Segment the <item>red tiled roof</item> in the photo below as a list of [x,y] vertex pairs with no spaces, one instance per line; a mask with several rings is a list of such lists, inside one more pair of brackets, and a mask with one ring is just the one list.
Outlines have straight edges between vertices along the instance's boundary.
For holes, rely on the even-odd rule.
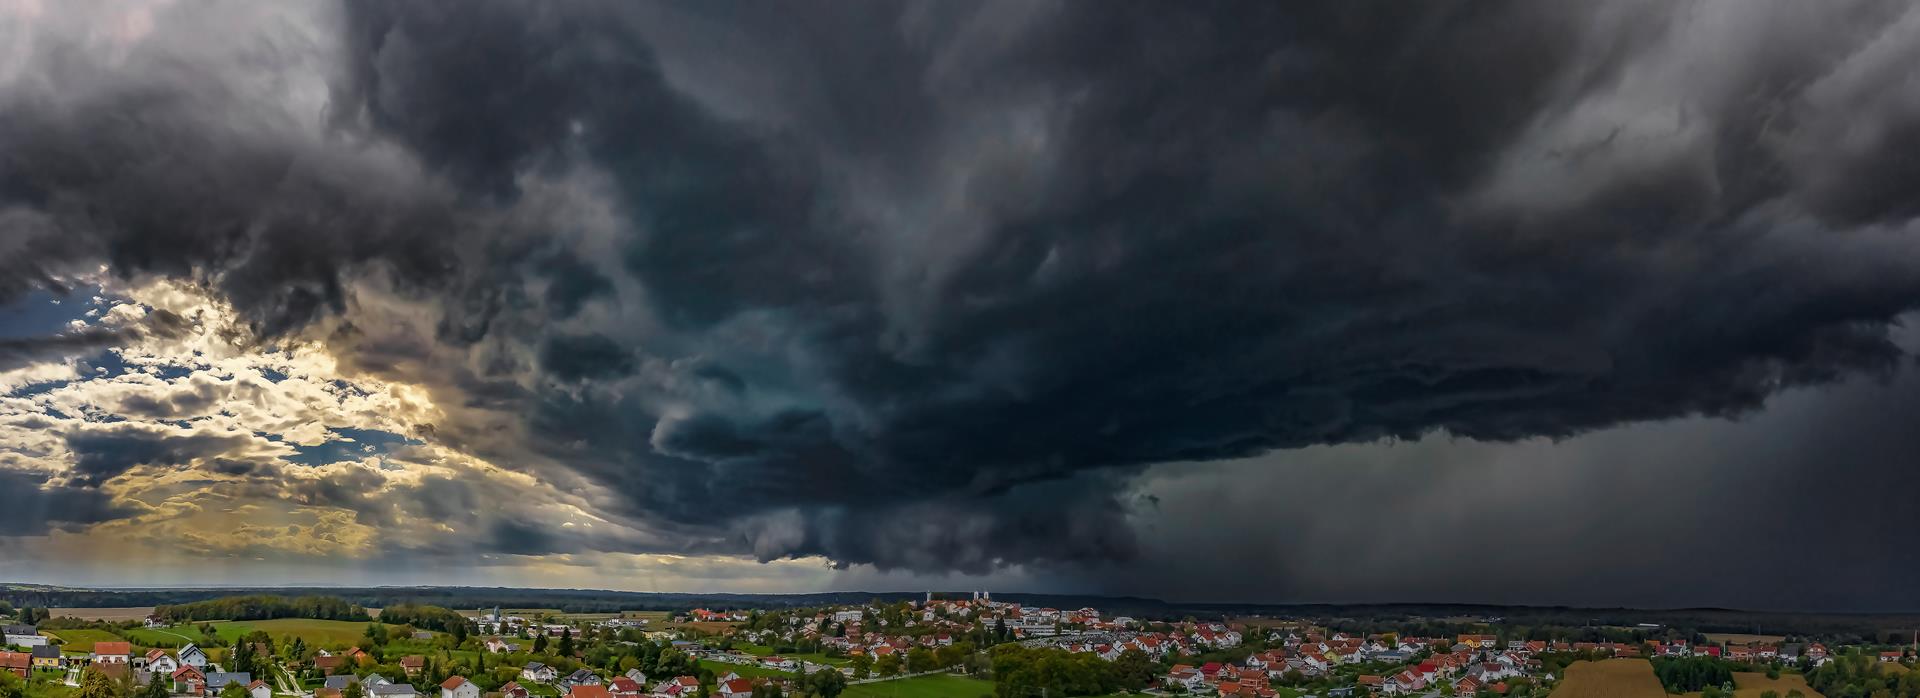
[[453,690],[458,688],[463,684],[468,682],[463,676],[452,676],[441,683],[440,687],[447,690]]
[[108,656],[131,655],[131,646],[129,642],[99,642],[95,643],[93,653],[100,656]]
[[605,686],[597,684],[581,684],[572,687],[568,695],[574,698],[610,698],[610,695]]

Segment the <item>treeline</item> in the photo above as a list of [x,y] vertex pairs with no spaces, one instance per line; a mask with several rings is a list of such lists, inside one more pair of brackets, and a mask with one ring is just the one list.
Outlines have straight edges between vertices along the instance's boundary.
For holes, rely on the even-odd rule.
[[467,619],[457,612],[447,608],[429,605],[399,604],[381,609],[380,621],[387,624],[410,625],[418,629],[446,632],[463,639],[469,629]]
[[1711,687],[1732,686],[1733,666],[1727,662],[1713,657],[1687,657],[1683,658],[1656,658],[1652,660],[1654,672],[1668,693],[1685,693],[1699,691]]
[[1145,654],[1137,650],[1129,650],[1110,663],[1091,653],[1072,653],[1056,648],[1028,648],[1010,644],[995,647],[991,652],[991,663],[996,695],[1000,698],[1019,698],[1029,696],[1104,696],[1123,690],[1137,690],[1145,688],[1158,669]]
[[349,621],[367,621],[371,619],[365,609],[338,597],[324,596],[304,596],[292,598],[268,595],[252,595],[228,597],[176,605],[156,606],[155,614],[170,622],[218,620],[260,620],[280,618],[307,618]]
[[1889,669],[1874,656],[1860,653],[1856,650],[1835,658],[1831,662],[1806,672],[1806,681],[1814,690],[1834,698],[1876,697],[1897,698],[1920,698],[1920,670],[1897,671]]

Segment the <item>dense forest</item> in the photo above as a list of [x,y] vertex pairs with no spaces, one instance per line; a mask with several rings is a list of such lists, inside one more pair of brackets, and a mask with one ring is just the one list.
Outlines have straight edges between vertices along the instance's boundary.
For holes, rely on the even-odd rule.
[[352,621],[367,621],[371,618],[365,609],[338,597],[324,596],[304,596],[292,598],[269,595],[248,595],[222,598],[175,605],[163,605],[156,607],[155,614],[170,622],[217,620],[259,620],[279,618],[307,618]]
[[468,621],[458,612],[443,607],[411,604],[396,604],[381,609],[380,619],[383,623],[409,625],[419,629],[453,633],[464,638],[469,626]]
[[1668,693],[1686,693],[1700,691],[1706,688],[1731,686],[1733,681],[1732,675],[1735,669],[1749,670],[1713,657],[1688,657],[1684,658],[1653,658],[1652,663],[1656,675]]
[[1856,651],[1835,658],[1832,662],[1808,672],[1806,678],[1809,685],[1829,698],[1920,698],[1920,671],[1902,671],[1890,668],[1873,657]]

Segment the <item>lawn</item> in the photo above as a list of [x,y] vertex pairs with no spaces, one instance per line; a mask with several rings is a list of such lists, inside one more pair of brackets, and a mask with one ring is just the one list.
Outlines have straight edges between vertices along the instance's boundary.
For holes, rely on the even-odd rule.
[[1616,658],[1596,662],[1580,661],[1568,666],[1560,685],[1551,693],[1551,698],[1666,698],[1667,694],[1654,673],[1650,662],[1644,659],[1621,659]]
[[847,686],[843,694],[847,698],[980,698],[994,695],[994,684],[989,681],[950,674],[937,674],[907,679],[852,685]]
[[44,630],[47,635],[59,638],[63,642],[62,649],[66,651],[74,651],[91,652],[96,642],[107,642],[118,641],[124,639],[109,631],[96,629]]
[[710,660],[700,660],[700,665],[711,670],[716,677],[724,674],[730,671],[744,678],[768,677],[781,678],[791,678],[799,675],[795,672],[771,669],[759,666],[744,665]]
[[186,624],[172,627],[155,629],[139,628],[123,631],[125,637],[136,644],[147,647],[178,647],[188,642],[199,644],[206,644],[207,640],[202,634],[197,625]]
[[732,645],[734,650],[757,657],[765,657],[777,654],[782,657],[817,664],[823,664],[835,666],[845,666],[850,664],[850,659],[843,657],[830,657],[823,653],[780,653],[771,647],[754,644],[737,642]]
[[851,661],[848,657],[831,657],[823,653],[788,653],[781,656],[811,663],[829,665],[838,667],[850,665]]
[[1808,686],[1803,675],[1795,674],[1783,674],[1777,679],[1768,679],[1765,674],[1754,672],[1740,672],[1733,674],[1736,689],[1735,694],[1736,698],[1758,698],[1764,691],[1773,690],[1781,696],[1787,695],[1789,691],[1798,690],[1808,698],[1824,698],[1823,694],[1815,691]]

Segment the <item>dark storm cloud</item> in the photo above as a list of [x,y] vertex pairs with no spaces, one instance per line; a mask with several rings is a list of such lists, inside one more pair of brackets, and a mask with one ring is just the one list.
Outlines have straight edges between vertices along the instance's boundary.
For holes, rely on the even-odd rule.
[[139,465],[180,466],[204,463],[212,470],[229,474],[244,474],[259,466],[220,456],[241,450],[248,442],[248,437],[197,433],[191,434],[167,434],[132,428],[105,428],[72,433],[66,437],[67,448],[75,455],[71,480],[75,486],[95,488]]
[[1858,379],[1834,390],[1789,392],[1764,413],[1738,421],[1691,419],[1611,430],[1559,442],[1479,443],[1429,438],[1419,442],[1317,447],[1217,465],[1158,466],[1136,485],[1159,499],[1159,508],[1142,518],[1141,562],[1051,582],[1074,589],[1195,599],[1266,601],[1396,601],[1414,598],[1469,602],[1866,611],[1916,607],[1920,594],[1905,583],[1920,560],[1895,534],[1920,525],[1904,494],[1920,489],[1920,473],[1901,462],[1920,442],[1910,417],[1920,405],[1920,375],[1909,369],[1891,384]]
[[145,337],[174,337],[191,325],[186,319],[166,310],[156,310],[132,326],[118,327],[89,326],[83,329],[50,336],[0,339],[0,372],[35,363],[58,360],[124,344]]
[[[347,2],[330,33],[325,134],[251,103],[239,76],[160,70],[140,81],[42,60],[79,88],[58,95],[10,86],[0,108],[0,199],[22,210],[9,270],[31,279],[101,261],[118,273],[187,276],[230,299],[264,338],[338,321],[326,338],[348,367],[428,385],[463,411],[431,429],[439,441],[562,481],[577,477],[613,493],[605,514],[653,531],[685,532],[689,551],[729,538],[734,551],[926,570],[1123,559],[1138,550],[1121,477],[1153,463],[1250,457],[1281,449],[1449,434],[1483,440],[1565,437],[1629,423],[1751,413],[1782,389],[1892,371],[1902,357],[1887,328],[1920,301],[1909,159],[1920,120],[1908,83],[1883,79],[1920,56],[1912,7],[1895,3],[1716,5],[979,3],[692,4]],[[429,334],[353,303],[374,286],[438,310]],[[571,545],[503,523],[487,533],[514,552]],[[191,7],[161,20],[156,36],[191,32]]]
[[121,518],[139,513],[126,505],[114,502],[110,496],[95,489],[49,485],[45,477],[26,472],[0,470],[0,536],[43,535],[52,528],[82,525]]

